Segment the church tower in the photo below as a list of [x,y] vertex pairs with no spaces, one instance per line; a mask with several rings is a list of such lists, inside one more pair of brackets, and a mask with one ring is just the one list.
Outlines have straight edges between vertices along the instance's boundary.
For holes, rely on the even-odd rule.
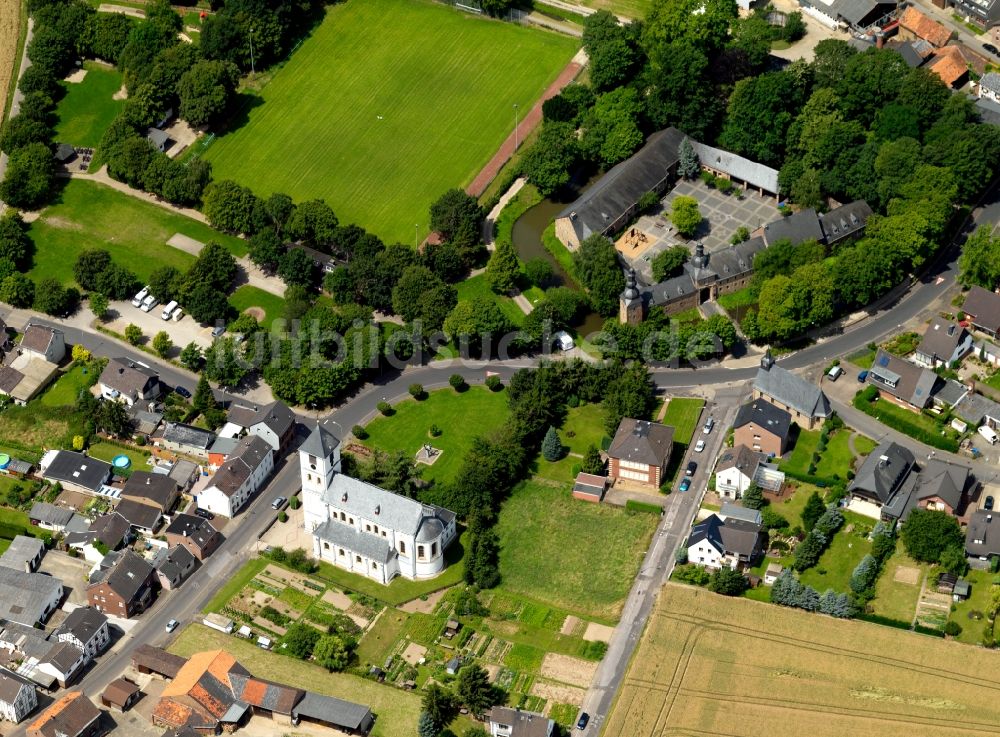
[[641,296],[636,285],[635,269],[630,268],[626,275],[626,283],[625,288],[620,296],[620,304],[619,319],[621,324],[637,325],[643,321],[643,305]]
[[324,493],[332,482],[333,478],[340,470],[340,441],[322,423],[318,423],[309,436],[299,448],[300,468],[305,529],[310,531],[327,519],[328,511],[323,499]]

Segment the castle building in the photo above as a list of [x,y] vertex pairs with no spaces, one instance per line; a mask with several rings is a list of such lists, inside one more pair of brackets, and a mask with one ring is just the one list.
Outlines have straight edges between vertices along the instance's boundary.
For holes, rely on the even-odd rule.
[[425,504],[350,477],[341,472],[340,440],[319,423],[299,450],[305,530],[312,535],[314,557],[388,585],[397,575],[410,579],[431,578],[445,569],[445,550],[457,535],[455,513],[437,506]]

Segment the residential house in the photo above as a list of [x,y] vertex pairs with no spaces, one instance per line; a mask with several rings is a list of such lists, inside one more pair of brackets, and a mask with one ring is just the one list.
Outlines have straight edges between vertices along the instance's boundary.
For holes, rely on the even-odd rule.
[[127,619],[139,614],[151,604],[154,598],[157,579],[154,568],[142,558],[128,549],[120,553],[114,553],[115,559],[109,568],[98,570],[91,575],[87,590],[88,600],[91,606],[101,612]]
[[53,703],[37,718],[27,727],[27,737],[94,737],[99,733],[101,713],[81,690],[67,693]]
[[146,139],[159,151],[164,154],[173,142],[168,133],[158,128],[147,128]]
[[828,399],[819,387],[777,365],[768,351],[762,359],[753,386],[752,399],[762,399],[789,413],[792,420],[805,429],[811,429],[823,423],[832,413]]
[[898,19],[898,37],[905,40],[921,39],[938,48],[946,45],[952,35],[952,31],[939,22],[933,20],[912,5],[905,9]]
[[761,525],[733,517],[723,520],[717,514],[713,514],[694,526],[687,542],[689,562],[709,568],[719,569],[725,566],[735,569],[741,566],[752,565],[762,553],[766,535]]
[[101,696],[102,705],[109,708],[113,708],[122,713],[128,710],[142,695],[138,685],[124,677],[120,677],[108,684]]
[[970,333],[963,327],[954,322],[935,316],[928,325],[912,359],[917,365],[927,368],[932,369],[942,366],[949,366],[961,360],[973,347],[973,339]]
[[578,249],[581,242],[594,233],[606,235],[622,229],[637,214],[639,200],[650,190],[661,196],[675,180],[680,145],[686,135],[675,128],[667,128],[651,135],[644,146],[632,156],[611,169],[574,202],[556,216],[555,235],[571,250]]
[[572,496],[577,499],[594,503],[600,503],[602,500],[608,485],[607,477],[599,475],[590,474],[581,472],[576,477],[572,491]]
[[554,720],[550,719],[539,713],[502,706],[493,706],[488,712],[486,716],[491,737],[552,737],[556,732],[556,726]]
[[59,641],[53,636],[47,636],[45,630],[11,621],[4,621],[0,626],[0,648],[9,651],[8,660],[12,663],[16,663],[16,672],[42,686],[51,689],[58,683],[59,687],[64,688],[80,674],[88,661],[85,653],[68,642]]
[[60,688],[65,688],[77,679],[82,672],[87,661],[83,652],[67,642],[46,643],[46,652],[40,657],[28,661],[27,666],[33,667],[35,680],[40,675],[45,676],[58,683]]
[[1000,73],[991,71],[985,74],[979,79],[978,88],[978,97],[981,99],[987,99],[1000,104]]
[[0,668],[0,717],[16,724],[24,720],[37,706],[37,694],[34,684],[27,679],[5,668]]
[[988,398],[974,392],[966,392],[961,399],[953,407],[954,414],[973,428],[977,428],[982,425],[987,425],[995,430],[1000,428],[1000,404]]
[[129,521],[115,511],[97,517],[86,531],[67,533],[65,541],[69,547],[82,551],[87,561],[94,563],[99,562],[104,556],[106,551],[115,551],[131,538],[131,525]]
[[950,88],[957,89],[963,86],[968,79],[969,73],[969,61],[961,46],[957,45],[949,45],[935,51],[925,66],[936,74]]
[[35,502],[28,514],[31,524],[45,529],[62,532],[75,514],[71,509],[62,508],[46,502]]
[[918,476],[918,482],[915,488],[913,498],[918,508],[943,511],[951,515],[957,515],[965,507],[966,501],[975,485],[975,478],[968,467],[933,458],[923,463]]
[[318,424],[299,449],[305,531],[312,535],[315,557],[387,585],[397,574],[410,579],[431,578],[445,569],[445,551],[457,535],[455,514],[449,510],[416,501],[350,477],[340,472],[340,442],[323,424]]
[[855,200],[835,208],[825,213],[821,213],[817,215],[823,234],[823,241],[829,248],[857,239],[864,234],[868,218],[874,213],[865,200]]
[[131,527],[146,535],[153,535],[159,526],[162,518],[162,512],[158,506],[131,499],[122,499],[115,508],[115,513],[126,520]]
[[59,483],[68,490],[91,494],[95,494],[110,481],[113,471],[111,464],[74,451],[60,450],[51,450],[45,453],[40,463],[41,472],[44,479],[53,483]]
[[222,543],[223,537],[209,521],[197,516],[183,513],[174,516],[169,525],[164,532],[167,542],[171,546],[180,545],[186,548],[197,560],[202,561],[212,554],[217,547]]
[[918,412],[931,404],[934,393],[945,382],[932,371],[895,356],[880,348],[877,352],[873,364],[869,370],[866,381],[879,390],[880,397],[909,410]]
[[44,623],[61,602],[64,592],[61,581],[56,578],[38,573],[29,573],[11,568],[0,567],[0,618],[32,627],[38,623]]
[[172,590],[181,585],[198,567],[199,562],[186,547],[178,544],[168,549],[160,549],[154,560],[154,564],[161,587],[166,590]]
[[127,358],[120,357],[109,360],[98,381],[102,398],[111,401],[121,401],[130,407],[137,402],[149,401],[158,397],[160,393],[160,383],[158,373],[147,366]]
[[239,437],[232,437],[222,434],[225,430],[225,426],[216,437],[208,451],[208,464],[211,469],[217,470],[236,449],[239,444]]
[[233,403],[230,407],[227,417],[227,422],[219,432],[220,436],[239,438],[246,434],[258,436],[266,440],[276,454],[280,454],[294,436],[295,418],[294,413],[280,400],[267,405],[245,405]]
[[734,446],[742,445],[771,456],[782,456],[786,451],[791,425],[791,415],[786,411],[760,398],[742,405],[739,409],[734,424]]
[[164,426],[162,436],[156,441],[160,448],[175,452],[188,455],[207,460],[208,456],[208,450],[215,438],[215,434],[207,430],[182,423],[167,422]]
[[185,459],[177,459],[170,464],[169,467],[158,466],[154,468],[154,472],[164,473],[175,481],[182,493],[188,492],[196,480],[202,474],[199,466],[193,462]]
[[18,354],[41,360],[51,364],[58,364],[65,358],[66,352],[65,336],[62,330],[51,327],[29,323],[25,329],[22,339],[18,347]]
[[46,551],[45,543],[40,539],[23,535],[17,535],[11,542],[8,548],[0,557],[0,566],[10,568],[28,573],[36,571]]
[[752,449],[744,445],[737,445],[733,448],[725,448],[717,461],[715,472],[716,480],[715,485],[717,493],[724,499],[740,499],[757,477],[759,467],[766,462],[767,456],[763,453]]
[[974,328],[983,332],[992,337],[996,337],[1000,331],[1000,295],[978,286],[973,286],[968,292],[961,308]]
[[173,508],[180,496],[180,492],[175,481],[169,476],[142,471],[133,471],[121,490],[121,499],[130,500],[156,507],[162,514],[168,514]]
[[198,507],[226,517],[233,517],[266,482],[274,468],[274,453],[267,441],[257,435],[249,435],[241,440],[237,448],[219,468],[208,487],[198,494],[196,498]]
[[657,490],[662,482],[672,452],[674,428],[662,424],[628,418],[623,418],[608,449],[609,469],[608,475],[612,484],[621,479]]
[[974,23],[984,30],[996,25],[1000,20],[1000,0],[952,0],[949,4],[964,20]]
[[103,652],[110,642],[110,634],[107,616],[96,609],[88,606],[80,606],[71,611],[64,621],[54,632],[54,637],[60,642],[70,643],[84,654],[85,662],[89,662]]
[[971,564],[978,568],[986,568],[991,561],[1000,555],[1000,517],[997,522],[993,522],[994,512],[985,510],[976,510],[970,517],[967,529],[965,548],[966,554]]

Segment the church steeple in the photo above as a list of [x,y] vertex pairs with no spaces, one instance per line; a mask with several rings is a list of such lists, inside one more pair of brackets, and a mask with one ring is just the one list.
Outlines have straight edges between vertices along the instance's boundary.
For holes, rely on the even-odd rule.
[[625,287],[620,296],[620,306],[619,319],[622,324],[626,324],[635,325],[641,322],[643,318],[643,304],[641,296],[637,287],[635,269],[630,267],[626,273],[626,282]]

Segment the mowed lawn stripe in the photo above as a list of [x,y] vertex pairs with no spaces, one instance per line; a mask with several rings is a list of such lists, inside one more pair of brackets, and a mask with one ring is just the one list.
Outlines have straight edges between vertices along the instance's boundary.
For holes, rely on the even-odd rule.
[[415,225],[422,236],[428,229],[428,207],[443,190],[470,182],[512,129],[515,103],[523,115],[569,61],[579,45],[575,40],[552,33],[473,16],[424,0],[368,0],[331,7],[325,20],[262,91],[263,104],[249,110],[247,125],[217,140],[206,152],[217,179],[232,178],[251,186],[260,196],[283,190],[298,200],[322,197],[334,208],[342,222],[356,222],[391,242],[410,243]]

